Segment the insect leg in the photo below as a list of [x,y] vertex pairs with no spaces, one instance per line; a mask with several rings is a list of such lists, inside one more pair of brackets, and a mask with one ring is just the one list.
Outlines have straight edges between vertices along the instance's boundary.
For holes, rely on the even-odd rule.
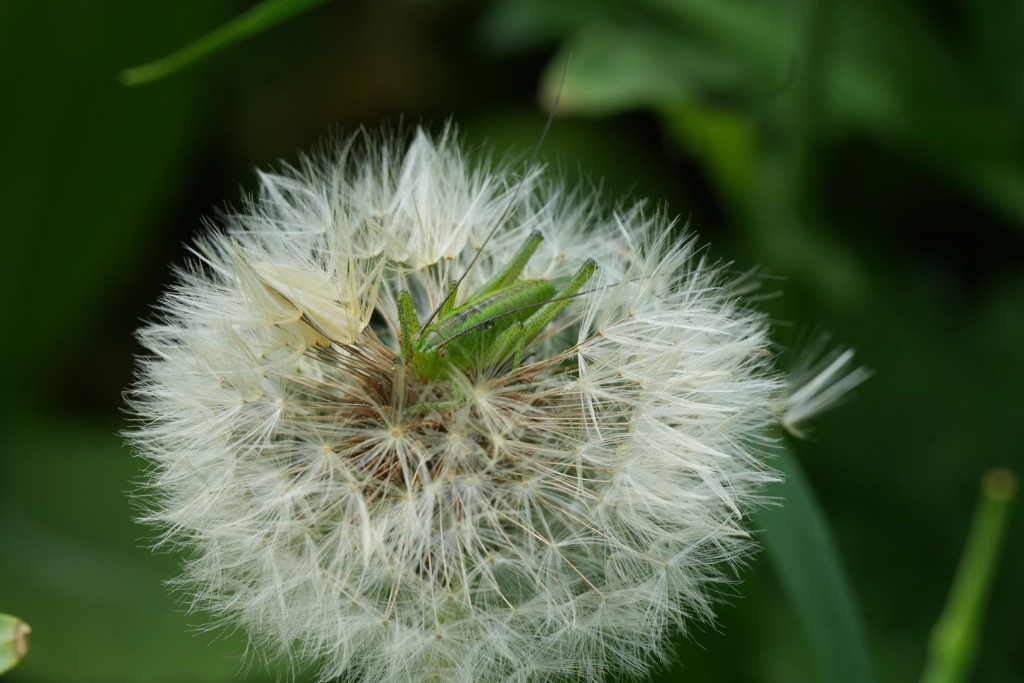
[[411,296],[407,290],[402,290],[397,294],[398,315],[400,330],[400,336],[399,341],[403,360],[408,364],[413,360],[415,353],[415,337],[420,325]]
[[449,282],[449,289],[445,299],[437,314],[439,320],[445,319],[454,307],[458,296],[458,291],[459,283],[456,279]]
[[534,231],[528,238],[506,266],[496,274],[474,294],[478,297],[513,283],[520,274],[531,257],[543,240],[543,236],[538,231]]
[[592,259],[588,259],[561,291],[524,321],[518,321],[503,332],[490,346],[486,354],[489,363],[494,363],[512,353],[515,366],[521,365],[525,348],[568,304],[575,295],[595,273],[598,264]]
[[[474,300],[484,298],[492,292],[513,283],[521,272],[543,239],[539,231],[534,231],[515,254],[509,263],[480,288],[473,293]],[[419,337],[423,337],[428,327],[436,321],[443,322],[455,306],[460,280],[451,282],[450,287],[444,299],[425,324],[419,329]]]

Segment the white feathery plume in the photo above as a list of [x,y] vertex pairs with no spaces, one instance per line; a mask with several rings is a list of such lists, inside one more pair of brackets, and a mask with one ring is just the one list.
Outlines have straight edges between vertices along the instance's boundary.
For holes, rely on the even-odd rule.
[[[138,332],[148,351],[130,400],[138,422],[130,440],[150,465],[147,520],[162,529],[161,544],[188,552],[179,585],[198,607],[246,630],[260,654],[316,663],[320,677],[387,683],[600,680],[610,670],[639,675],[663,655],[667,634],[712,617],[713,598],[753,546],[743,523],[764,484],[777,476],[762,459],[773,426],[794,421],[849,386],[836,383],[831,365],[791,395],[791,420],[785,417],[787,379],[774,369],[765,316],[744,305],[737,280],[695,253],[693,240],[673,241],[671,220],[638,206],[607,213],[591,197],[569,194],[534,171],[519,176],[505,166],[471,166],[449,130],[435,141],[418,131],[409,146],[363,136],[278,174],[261,173],[259,195],[197,244],[197,260],[178,271],[178,282],[161,301],[159,319]],[[559,288],[591,257],[598,273],[552,324],[527,346],[520,368],[510,361],[459,368],[443,380],[430,380],[402,360],[399,291],[409,291],[422,323],[439,306],[493,228],[498,230],[459,288],[459,305],[500,270],[535,230],[545,238],[519,277],[547,279]]]

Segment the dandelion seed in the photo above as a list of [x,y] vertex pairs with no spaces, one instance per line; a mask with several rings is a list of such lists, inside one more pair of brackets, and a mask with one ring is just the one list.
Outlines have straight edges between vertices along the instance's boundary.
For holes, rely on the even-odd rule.
[[[787,379],[773,369],[765,317],[741,304],[742,284],[695,253],[692,240],[673,242],[670,219],[635,207],[604,214],[594,199],[567,194],[532,170],[520,177],[504,166],[473,169],[448,130],[435,142],[420,131],[405,149],[395,141],[359,138],[280,174],[261,173],[259,195],[196,246],[197,261],[178,271],[178,282],[160,303],[160,319],[138,332],[148,351],[130,401],[139,423],[130,439],[151,465],[147,521],[162,528],[161,544],[186,549],[189,558],[177,585],[224,623],[242,625],[261,654],[315,663],[322,681],[342,675],[373,682],[600,680],[608,670],[640,675],[662,656],[667,634],[712,617],[714,594],[752,547],[742,523],[764,484],[776,477],[761,458],[772,427],[784,421]],[[804,407],[833,399],[831,366],[800,402]],[[535,313],[556,300],[565,305],[531,331]],[[512,257],[531,250],[518,270],[503,277]],[[464,274],[456,300],[445,304],[452,282]],[[478,247],[497,225],[493,238],[467,273]]]

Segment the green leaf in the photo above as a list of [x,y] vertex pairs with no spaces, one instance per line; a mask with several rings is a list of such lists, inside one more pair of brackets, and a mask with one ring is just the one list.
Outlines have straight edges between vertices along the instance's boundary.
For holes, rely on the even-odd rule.
[[28,651],[28,636],[31,630],[24,622],[16,617],[0,613],[0,674],[10,670],[18,664]]
[[796,458],[784,446],[777,449],[776,467],[784,473],[786,482],[773,486],[768,495],[782,499],[782,505],[762,510],[755,514],[755,521],[763,530],[761,537],[792,604],[804,627],[811,650],[820,670],[818,679],[832,683],[869,683],[875,680],[863,624],[824,515]]
[[146,83],[161,78],[224,49],[233,44],[260,33],[301,13],[326,2],[326,0],[266,0],[219,28],[164,58],[122,71],[120,77],[122,84],[131,86]]
[[[618,22],[602,19],[594,21],[572,35],[559,54],[550,63],[544,75],[543,87],[547,93],[556,93],[561,85],[560,108],[565,112],[601,115],[638,107],[654,106],[681,100],[691,100],[701,88],[712,86],[728,87],[741,83],[745,76],[743,71],[716,50],[689,40],[676,29],[648,21]],[[562,77],[568,53],[572,60],[563,84]]]
[[678,27],[729,54],[752,70],[759,71],[776,61],[778,66],[788,67],[787,59],[793,47],[788,43],[784,22],[785,16],[774,3],[747,2],[732,0],[643,0],[641,4],[663,16]]
[[619,0],[561,0],[554,2],[547,0],[495,0],[487,4],[478,27],[480,44],[495,52],[507,52],[537,49],[546,49],[549,44],[559,41],[588,22],[615,10]]
[[759,160],[760,133],[751,118],[740,111],[695,100],[681,102],[664,106],[658,109],[666,128],[682,149],[692,150],[706,165],[718,188],[736,205],[743,205],[751,201]]

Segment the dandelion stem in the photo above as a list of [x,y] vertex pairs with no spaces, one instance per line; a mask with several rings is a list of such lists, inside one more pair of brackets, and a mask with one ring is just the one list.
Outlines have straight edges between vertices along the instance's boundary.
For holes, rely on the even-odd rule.
[[932,631],[928,659],[921,679],[922,683],[954,683],[966,680],[977,649],[985,606],[1006,534],[1013,500],[1017,491],[1017,480],[1013,473],[1005,469],[997,468],[989,471],[981,478],[981,493],[967,541],[966,547],[952,585],[945,609]]

